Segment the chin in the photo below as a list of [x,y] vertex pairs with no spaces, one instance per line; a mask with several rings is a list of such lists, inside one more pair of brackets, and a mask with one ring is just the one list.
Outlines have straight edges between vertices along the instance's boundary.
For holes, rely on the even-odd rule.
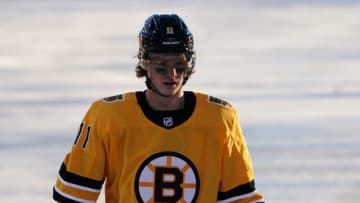
[[163,94],[168,96],[168,97],[180,95],[182,90],[180,89],[175,89],[173,90],[166,90],[162,92]]

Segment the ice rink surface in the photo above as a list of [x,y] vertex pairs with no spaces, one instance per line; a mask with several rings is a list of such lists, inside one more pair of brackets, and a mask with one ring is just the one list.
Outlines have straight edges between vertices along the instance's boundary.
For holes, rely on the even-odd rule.
[[[332,203],[357,202],[360,198],[360,28],[360,5],[354,1],[293,1],[287,0],[259,1],[217,1],[213,0],[157,1],[137,0],[126,3],[118,1],[72,0],[54,1],[48,0],[0,1],[0,160],[0,202],[13,203],[23,202],[36,203],[51,203],[52,188],[65,153],[69,151],[83,116],[92,102],[100,98],[134,90],[141,90],[145,88],[142,80],[135,77],[134,69],[138,47],[137,35],[146,17],[154,13],[178,13],[186,22],[194,35],[197,54],[196,72],[184,89],[203,92],[225,99],[236,107],[253,160],[258,190],[262,192],[269,203]],[[98,202],[105,202],[102,196]]]

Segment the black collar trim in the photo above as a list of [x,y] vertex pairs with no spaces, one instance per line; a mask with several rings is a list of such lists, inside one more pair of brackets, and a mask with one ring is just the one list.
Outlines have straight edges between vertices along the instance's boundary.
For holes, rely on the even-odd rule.
[[154,110],[151,108],[146,100],[145,94],[145,90],[144,92],[137,91],[136,94],[137,100],[144,114],[149,120],[157,125],[166,129],[171,129],[180,125],[190,118],[192,114],[194,111],[196,103],[196,97],[194,93],[189,91],[185,91],[184,94],[185,99],[184,108],[180,109],[181,110],[162,111],[158,111]]

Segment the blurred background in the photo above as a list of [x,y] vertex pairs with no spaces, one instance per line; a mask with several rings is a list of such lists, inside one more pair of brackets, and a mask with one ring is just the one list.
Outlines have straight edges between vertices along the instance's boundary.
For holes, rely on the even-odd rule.
[[[143,0],[125,1],[107,0],[103,1],[89,0],[0,0],[0,202],[12,203],[25,202],[33,203],[52,202],[52,187],[62,160],[71,147],[79,125],[90,104],[97,99],[129,91],[146,89],[142,79],[136,79],[134,71],[138,46],[137,36],[146,18],[154,13],[177,13],[183,18],[194,35],[197,54],[196,72],[184,89],[203,92],[225,99],[236,107],[253,160],[258,190],[263,193],[267,202],[280,203],[324,203],[357,202],[360,198],[360,56],[360,1],[322,0],[245,0],[241,1],[199,0]],[[98,202],[105,202],[102,195]]]

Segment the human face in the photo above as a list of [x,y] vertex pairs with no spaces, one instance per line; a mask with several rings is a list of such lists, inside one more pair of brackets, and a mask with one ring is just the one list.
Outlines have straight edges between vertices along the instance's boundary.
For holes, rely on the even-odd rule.
[[188,64],[182,55],[170,55],[158,54],[156,55],[151,55],[149,61],[145,63],[145,69],[147,70],[149,78],[153,87],[163,95],[167,96],[171,96],[178,95],[182,94],[182,86],[186,72],[188,68]]

